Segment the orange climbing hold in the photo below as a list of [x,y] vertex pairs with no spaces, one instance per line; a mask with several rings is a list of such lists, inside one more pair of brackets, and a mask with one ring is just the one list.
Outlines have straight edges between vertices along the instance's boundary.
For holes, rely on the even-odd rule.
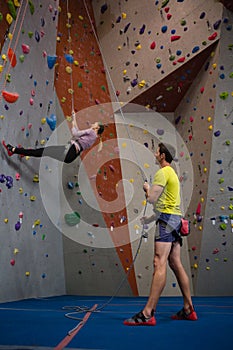
[[13,68],[15,67],[17,63],[16,56],[13,50],[11,49],[13,48],[9,48],[7,53],[10,63]]
[[3,92],[2,90],[2,95],[6,102],[11,103],[13,103],[17,101],[19,97],[19,94],[17,93],[12,93],[4,90]]

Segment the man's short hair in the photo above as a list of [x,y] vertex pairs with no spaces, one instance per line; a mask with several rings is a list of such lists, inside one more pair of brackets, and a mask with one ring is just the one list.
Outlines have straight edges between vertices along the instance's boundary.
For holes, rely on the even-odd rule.
[[169,163],[173,162],[172,161],[175,157],[175,153],[176,153],[175,149],[172,145],[165,143],[161,143],[158,145],[160,150],[160,154],[164,153],[165,155],[165,160]]

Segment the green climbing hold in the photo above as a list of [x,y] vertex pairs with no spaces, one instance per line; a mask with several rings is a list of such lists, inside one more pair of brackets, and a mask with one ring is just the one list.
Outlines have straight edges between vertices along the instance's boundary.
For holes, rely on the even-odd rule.
[[221,230],[226,230],[227,226],[225,223],[221,223],[219,227],[220,227]]
[[29,31],[31,32],[28,32],[28,37],[31,38],[33,37],[33,32]]
[[161,8],[164,8],[169,2],[169,0],[164,0],[162,3]]
[[220,178],[218,181],[219,184],[222,184],[224,182],[224,178]]
[[228,92],[223,92],[221,93],[220,93],[219,97],[224,100],[226,100],[229,95]]
[[170,55],[169,60],[172,61],[175,59],[175,55]]
[[229,75],[229,78],[233,78],[233,73],[232,71]]
[[180,23],[182,26],[186,25],[186,21],[187,20],[183,19],[180,21]]
[[82,88],[83,84],[82,86],[82,82],[78,82],[78,87],[81,88]]
[[33,15],[35,10],[35,8],[33,2],[30,0],[29,1],[28,5],[29,3],[29,7],[31,15]]
[[13,19],[16,20],[16,9],[14,4],[12,0],[8,0],[7,4],[8,4],[9,11]]
[[171,85],[170,87],[166,88],[166,92],[167,90],[168,92],[174,89],[173,88]]
[[80,217],[79,213],[75,212],[69,214],[65,214],[64,218],[67,225],[72,226],[74,226],[80,223]]
[[230,140],[226,140],[225,143],[228,147],[231,143],[231,141]]
[[3,19],[3,16],[1,12],[0,13],[0,23]]
[[106,88],[103,84],[101,87],[101,90],[105,92],[106,90]]
[[19,58],[19,60],[22,64],[24,62],[25,56],[24,55],[20,55]]

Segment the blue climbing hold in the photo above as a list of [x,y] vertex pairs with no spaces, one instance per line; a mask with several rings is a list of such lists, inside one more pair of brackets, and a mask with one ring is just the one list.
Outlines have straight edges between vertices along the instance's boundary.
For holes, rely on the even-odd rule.
[[47,123],[52,131],[54,131],[56,127],[56,115],[52,114],[51,113],[50,117],[46,117],[46,119]]

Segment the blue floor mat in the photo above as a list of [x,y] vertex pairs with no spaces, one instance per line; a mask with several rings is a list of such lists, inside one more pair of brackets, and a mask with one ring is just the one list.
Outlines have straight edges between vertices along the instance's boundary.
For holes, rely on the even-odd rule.
[[[160,297],[156,313],[157,326],[153,327],[131,327],[123,325],[123,320],[131,316],[142,309],[147,299],[139,297],[123,298],[115,298],[108,304],[109,298],[103,297],[62,296],[40,299],[32,299],[0,304],[0,346],[5,350],[7,345],[9,350],[16,346],[22,349],[28,347],[32,350],[42,347],[45,349],[54,348],[67,336],[68,332],[75,328],[87,312],[80,313],[76,312],[80,306],[87,310],[97,303],[97,311],[92,313],[84,325],[68,344],[66,348],[73,349],[138,349],[142,350],[148,347],[155,349],[164,350],[172,347],[172,350],[186,349],[191,350],[203,349],[207,350],[222,349],[228,349],[232,341],[233,319],[233,297],[194,297],[193,301],[199,319],[195,322],[189,321],[174,321],[169,317],[182,307],[182,297]],[[73,319],[66,317],[67,313],[72,313]],[[65,305],[72,308],[64,310]]]

